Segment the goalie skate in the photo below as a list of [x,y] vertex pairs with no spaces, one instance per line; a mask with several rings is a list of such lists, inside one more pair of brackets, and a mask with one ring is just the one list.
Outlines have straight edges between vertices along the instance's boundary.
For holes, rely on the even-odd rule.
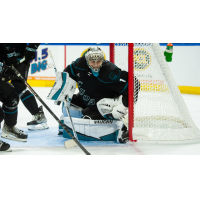
[[49,126],[47,124],[47,120],[45,116],[43,111],[43,107],[41,105],[39,108],[40,111],[37,114],[33,116],[33,120],[32,121],[27,123],[28,129],[29,130],[33,130],[31,131],[38,130],[44,130],[49,128]]
[[0,151],[5,151],[10,152],[13,150],[10,149],[10,145],[7,143],[0,140]]
[[2,133],[1,137],[7,139],[13,140],[21,142],[27,142],[27,138],[28,136],[24,131],[20,130],[14,126],[9,126],[4,123],[3,130],[2,128]]

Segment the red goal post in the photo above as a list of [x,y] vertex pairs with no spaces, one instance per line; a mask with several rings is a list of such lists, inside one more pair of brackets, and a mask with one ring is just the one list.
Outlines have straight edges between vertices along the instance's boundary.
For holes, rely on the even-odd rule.
[[[129,46],[128,47],[128,64],[127,68],[128,74],[128,114],[129,112],[128,118],[129,124],[128,122],[129,135],[129,139],[130,141],[134,141],[133,138],[132,130],[134,126],[134,94],[133,96],[134,92],[134,55],[133,53],[134,45],[133,43],[129,43],[125,45]],[[110,61],[115,64],[115,43],[110,43]],[[118,67],[120,67],[119,65]]]

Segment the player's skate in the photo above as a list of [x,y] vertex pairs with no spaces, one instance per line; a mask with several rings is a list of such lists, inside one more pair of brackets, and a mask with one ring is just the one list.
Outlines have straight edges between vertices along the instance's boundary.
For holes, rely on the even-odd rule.
[[120,130],[119,131],[118,136],[117,134],[116,142],[119,143],[117,142],[122,143],[127,143],[129,140],[129,133],[126,126],[124,125],[122,129]]
[[40,111],[37,114],[33,116],[33,120],[32,121],[27,123],[28,129],[29,130],[33,130],[31,131],[38,130],[44,130],[49,128],[47,124],[47,120],[45,116],[43,111],[43,107],[41,105],[39,108]]
[[1,137],[7,139],[18,141],[23,142],[27,142],[27,138],[28,136],[24,131],[20,130],[14,126],[9,126],[4,123],[4,125],[2,129],[2,133]]
[[7,143],[0,140],[0,151],[5,151],[10,152],[13,150],[10,149],[10,145]]
[[119,138],[119,142],[122,143],[127,143],[129,139],[128,137],[129,135],[128,129],[127,131],[122,131],[121,133],[121,137]]

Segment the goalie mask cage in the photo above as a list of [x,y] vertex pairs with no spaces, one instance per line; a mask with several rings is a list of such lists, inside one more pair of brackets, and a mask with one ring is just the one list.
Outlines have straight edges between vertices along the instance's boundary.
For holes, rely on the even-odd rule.
[[[191,117],[179,90],[174,80],[164,56],[164,53],[161,49],[159,44],[155,43],[110,43],[110,61],[123,70],[128,71],[128,86],[129,104],[128,102],[129,109],[128,114],[125,118],[128,122],[129,136],[129,140],[133,141],[135,140],[139,141],[174,142],[184,141],[189,142],[200,141],[200,132],[194,123]],[[140,81],[140,88],[137,87],[134,76]],[[137,91],[139,90],[137,102],[134,103],[134,96],[136,100]]]

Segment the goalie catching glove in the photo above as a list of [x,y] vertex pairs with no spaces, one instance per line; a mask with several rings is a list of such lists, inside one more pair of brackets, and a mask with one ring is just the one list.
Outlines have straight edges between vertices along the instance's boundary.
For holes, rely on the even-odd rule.
[[50,92],[48,96],[47,95],[47,99],[54,100],[58,102],[60,102],[58,101],[64,102],[67,95],[68,99],[68,101],[72,101],[71,100],[76,89],[76,81],[75,81],[71,78],[70,78],[68,73],[66,72],[56,72],[56,80],[53,87]]
[[120,97],[114,99],[108,98],[101,99],[101,100],[97,102],[97,107],[100,113],[104,118],[109,119],[119,119],[125,116],[128,112],[127,113],[128,108],[123,105],[122,100],[122,96],[118,96]]

